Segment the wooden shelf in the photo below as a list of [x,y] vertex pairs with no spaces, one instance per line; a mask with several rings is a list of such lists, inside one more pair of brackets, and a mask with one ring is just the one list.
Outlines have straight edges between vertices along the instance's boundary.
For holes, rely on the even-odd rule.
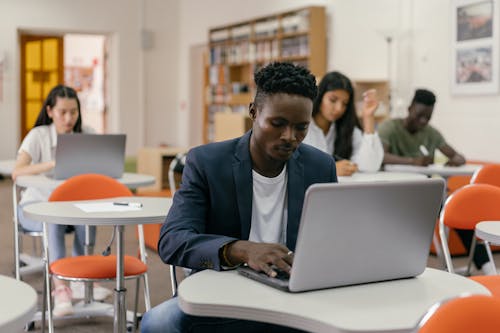
[[208,55],[205,63],[206,68],[204,96],[205,105],[204,110],[204,141],[208,142],[221,140],[242,135],[249,127],[251,123],[247,115],[248,105],[252,102],[255,91],[253,77],[254,71],[272,61],[281,61],[292,62],[307,67],[319,79],[326,73],[326,16],[324,7],[316,6],[311,6],[272,15],[252,19],[210,29],[208,33]]
[[188,149],[175,147],[144,147],[139,150],[137,160],[137,169],[138,173],[151,175],[155,177],[155,184],[148,187],[142,187],[139,191],[160,191],[166,188],[169,188],[168,179],[168,172],[170,163],[178,153],[186,152]]

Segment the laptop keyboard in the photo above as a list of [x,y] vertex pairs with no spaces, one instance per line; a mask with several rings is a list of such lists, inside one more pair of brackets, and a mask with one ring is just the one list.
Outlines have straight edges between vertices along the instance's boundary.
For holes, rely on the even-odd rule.
[[281,280],[288,281],[290,277],[289,273],[286,272],[282,270],[275,268],[274,269],[277,274],[274,278]]

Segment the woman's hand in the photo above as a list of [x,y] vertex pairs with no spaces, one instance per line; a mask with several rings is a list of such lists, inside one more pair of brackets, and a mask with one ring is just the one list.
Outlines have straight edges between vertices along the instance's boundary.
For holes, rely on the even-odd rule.
[[51,161],[34,164],[31,164],[32,158],[27,152],[21,151],[18,155],[14,169],[11,176],[14,182],[18,176],[27,175],[31,175],[38,174],[52,170],[55,166],[55,161]]
[[336,162],[336,166],[337,176],[350,176],[354,173],[358,171],[358,165],[348,160],[341,160]]
[[362,114],[363,129],[365,133],[370,134],[374,133],[375,125],[375,120],[374,115],[379,103],[376,90],[371,88],[363,93],[363,102],[362,111],[361,116]]

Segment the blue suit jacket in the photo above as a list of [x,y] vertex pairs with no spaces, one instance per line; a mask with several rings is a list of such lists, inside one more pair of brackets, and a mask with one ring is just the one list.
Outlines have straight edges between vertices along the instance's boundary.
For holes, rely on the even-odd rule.
[[[252,162],[249,151],[250,131],[240,138],[193,148],[187,155],[180,188],[174,195],[173,203],[165,222],[162,226],[158,249],[161,258],[166,263],[198,270],[209,268],[221,270],[218,251],[220,247],[228,242],[241,239],[247,240],[250,234],[253,189],[252,180]],[[288,199],[287,242],[287,247],[294,251],[299,225],[305,192],[312,183],[337,182],[335,163],[332,157],[306,144],[301,144],[287,163],[288,181]]]

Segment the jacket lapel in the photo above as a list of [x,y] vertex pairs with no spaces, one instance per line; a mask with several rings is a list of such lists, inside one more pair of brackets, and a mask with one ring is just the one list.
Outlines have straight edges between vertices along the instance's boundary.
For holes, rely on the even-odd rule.
[[251,131],[245,134],[240,140],[236,147],[232,165],[234,178],[236,198],[239,212],[241,228],[241,239],[248,239],[250,231],[251,222],[252,200],[253,187],[252,174],[252,166],[249,149],[249,142]]
[[300,220],[301,211],[305,193],[304,192],[304,172],[303,165],[300,159],[300,153],[298,149],[296,151],[288,162],[288,194],[288,203],[287,208],[288,212],[287,223],[287,239],[286,244],[289,249],[294,250],[296,243]]

